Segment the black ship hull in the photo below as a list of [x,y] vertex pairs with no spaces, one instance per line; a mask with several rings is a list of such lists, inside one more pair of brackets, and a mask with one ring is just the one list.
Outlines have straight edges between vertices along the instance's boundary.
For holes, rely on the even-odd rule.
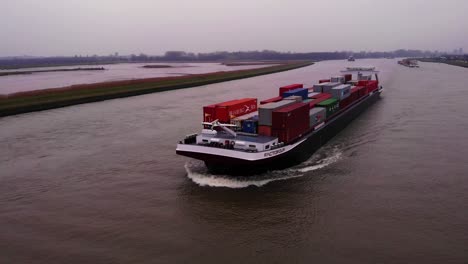
[[241,175],[246,176],[263,172],[287,168],[301,163],[309,159],[317,150],[341,131],[353,120],[380,98],[380,90],[379,90],[351,106],[328,122],[320,129],[307,136],[306,140],[300,143],[292,149],[266,159],[248,160],[205,153],[201,153],[177,151],[178,154],[204,161],[210,173],[218,174]]

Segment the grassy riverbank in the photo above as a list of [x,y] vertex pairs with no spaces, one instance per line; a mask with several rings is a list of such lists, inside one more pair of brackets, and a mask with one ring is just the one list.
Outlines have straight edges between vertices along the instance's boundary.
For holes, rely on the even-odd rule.
[[103,67],[99,67],[89,68],[91,67],[84,68],[78,67],[80,68],[59,69],[43,70],[18,71],[0,72],[0,78],[1,76],[18,75],[31,74],[38,73],[57,72],[61,72],[80,71],[102,71],[106,69]]
[[458,60],[451,60],[435,58],[420,58],[416,59],[422,62],[442,63],[444,63],[455,66],[463,67],[468,68],[468,61]]
[[252,77],[295,69],[311,65],[313,62],[294,62],[285,64],[262,68],[254,69],[225,72],[219,72],[204,74],[198,74],[176,77],[172,77],[152,78],[91,84],[75,85],[63,88],[39,90],[35,91],[23,92],[7,95],[0,95],[0,116],[4,116],[49,109],[79,104],[106,100],[150,93],[159,92],[192,87],[233,80]]

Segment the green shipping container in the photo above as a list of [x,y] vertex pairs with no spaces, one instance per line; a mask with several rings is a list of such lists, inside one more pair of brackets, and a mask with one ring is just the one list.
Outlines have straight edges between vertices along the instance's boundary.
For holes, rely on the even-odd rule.
[[338,111],[339,109],[339,102],[337,99],[333,98],[323,101],[316,105],[318,106],[327,108],[326,109],[326,117],[328,118]]

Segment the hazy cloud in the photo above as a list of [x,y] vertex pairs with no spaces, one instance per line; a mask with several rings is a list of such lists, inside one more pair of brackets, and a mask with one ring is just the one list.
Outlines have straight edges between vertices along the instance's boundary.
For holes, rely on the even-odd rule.
[[126,54],[134,53],[161,54],[168,50],[181,50],[199,52],[268,49],[282,51],[391,50],[402,48],[450,50],[461,47],[468,51],[468,20],[466,16],[468,1],[462,0],[394,0],[390,1],[378,0],[291,0],[287,1],[271,0],[241,0],[233,1],[211,0],[174,0],[170,1],[146,0],[123,1],[117,0],[14,0],[0,0],[1,11],[0,20],[0,56],[11,55],[42,55],[109,54],[115,52]]

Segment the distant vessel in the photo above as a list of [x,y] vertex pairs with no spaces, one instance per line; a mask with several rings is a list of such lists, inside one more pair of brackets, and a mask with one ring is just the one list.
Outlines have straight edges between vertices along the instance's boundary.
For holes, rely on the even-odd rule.
[[399,61],[398,60],[398,64],[408,67],[415,68],[419,68],[418,62],[416,60],[408,59],[404,59]]
[[355,61],[355,59],[352,55],[348,57],[348,61]]
[[346,68],[342,75],[323,80],[309,88],[303,88],[303,84],[293,84],[279,88],[279,96],[262,101],[258,106],[256,98],[245,98],[203,107],[203,128],[201,133],[188,135],[178,143],[176,150],[177,154],[204,161],[209,170],[213,173],[239,174],[243,175],[287,167],[305,161],[318,149],[339,132],[356,117],[379,98],[383,88],[379,86],[378,73],[373,67]]

